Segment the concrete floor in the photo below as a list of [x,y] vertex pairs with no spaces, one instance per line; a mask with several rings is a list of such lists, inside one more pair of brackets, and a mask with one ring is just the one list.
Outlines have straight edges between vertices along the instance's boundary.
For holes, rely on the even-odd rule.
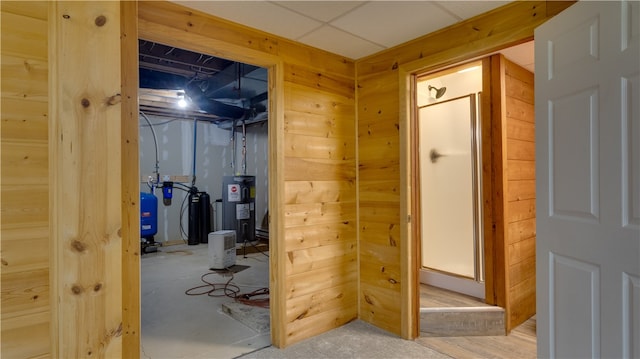
[[[160,248],[158,253],[144,254],[141,261],[142,297],[142,320],[141,357],[154,359],[195,358],[347,358],[454,358],[536,358],[536,339],[535,318],[530,319],[507,336],[434,338],[421,337],[413,341],[402,340],[396,336],[358,320],[324,334],[306,340],[282,350],[270,346],[270,334],[249,326],[223,312],[223,305],[235,303],[233,299],[228,297],[188,296],[185,291],[204,284],[199,277],[208,272],[208,252],[206,243],[190,247],[185,244]],[[245,258],[237,256],[236,264],[247,268],[235,274],[232,281],[244,293],[268,286],[269,273],[268,258],[260,253],[251,253]],[[207,280],[218,284],[215,288],[222,288],[231,277],[226,273],[207,276]]]
[[[171,358],[233,358],[270,345],[270,333],[260,333],[228,315],[221,310],[224,303],[234,303],[233,299],[225,296],[211,297],[206,295],[190,296],[185,294],[185,290],[205,284],[200,279],[203,274],[211,272],[208,268],[208,252],[206,243],[193,246],[185,245],[160,247],[157,253],[143,254],[141,261],[142,330],[141,341],[141,357],[154,359]],[[268,258],[260,253],[251,253],[245,258],[240,254],[236,259],[236,264],[249,267],[235,274],[231,283],[236,284],[242,293],[251,292],[259,288],[268,287],[269,273]],[[222,288],[231,277],[227,273],[207,275],[206,280],[218,284],[215,288]],[[213,293],[223,295],[223,289]]]

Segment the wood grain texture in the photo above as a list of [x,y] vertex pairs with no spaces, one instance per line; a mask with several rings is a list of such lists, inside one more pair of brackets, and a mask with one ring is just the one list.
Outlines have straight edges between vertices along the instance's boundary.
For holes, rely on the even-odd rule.
[[1,73],[3,80],[3,96],[10,98],[27,98],[39,101],[46,101],[48,93],[47,82],[48,71],[46,60],[35,60],[27,55],[19,56],[15,56],[4,54],[1,59],[2,63],[2,69]]
[[447,50],[452,50],[442,61],[446,61],[446,57],[459,63],[458,58],[470,58],[471,53],[481,48],[485,48],[490,51],[518,43],[533,37],[533,29],[538,26],[557,13],[562,6],[567,7],[572,3],[557,4],[553,12],[548,15],[546,9],[549,2],[543,1],[530,1],[526,2],[514,2],[443,29],[357,61],[357,68],[359,76],[364,77],[395,69],[403,64],[443,53]]
[[505,323],[509,322],[509,311],[510,299],[508,295],[509,279],[507,275],[506,241],[505,228],[506,223],[508,203],[505,197],[508,184],[505,174],[508,170],[506,126],[506,111],[504,91],[504,83],[505,79],[501,56],[495,54],[489,58],[490,66],[491,129],[492,133],[491,152],[492,209],[493,219],[492,227],[493,231],[489,238],[485,238],[485,243],[491,242],[492,252],[490,257],[493,265],[493,273],[487,272],[487,276],[492,276],[494,304],[506,309],[505,314]]
[[[138,47],[137,20],[137,2],[120,2],[121,66],[122,98],[121,107],[122,115],[120,119],[122,128],[121,155],[121,171],[122,195],[121,207],[122,215],[122,282],[123,288],[140,288],[140,253],[139,234],[140,228],[139,205],[139,183],[136,177],[139,177],[139,152],[138,77],[139,70],[137,65]],[[141,318],[141,294],[139,290],[122,290],[122,357],[135,358],[140,355]]]
[[477,358],[485,358],[508,359],[518,358],[525,359],[533,359],[537,358],[536,342],[536,320],[534,316],[505,336],[479,337],[451,337],[447,338],[423,337],[416,339],[416,342],[422,345],[454,358],[466,359]]
[[[535,173],[530,169],[535,167],[535,156],[534,95],[534,74],[508,60],[501,58],[501,65],[504,70],[504,89],[506,120],[506,136],[507,170],[505,174],[507,208],[504,225],[507,250],[506,275],[508,276],[508,292],[509,298],[507,330],[514,328],[535,314],[535,197]],[[527,168],[528,172],[509,170],[510,165],[515,165],[518,169]]]
[[29,227],[7,228],[2,228],[2,275],[40,269],[48,268],[49,264],[49,231],[47,223],[32,223]]
[[[116,2],[85,3],[77,2],[59,2],[52,5],[52,38],[56,45],[52,56],[61,60],[52,64],[51,123],[52,136],[51,153],[52,211],[58,214],[52,218],[52,246],[55,254],[51,273],[57,278],[54,309],[57,313],[57,357],[122,357],[122,185],[120,176],[122,159],[121,107],[118,99],[121,94],[120,4]],[[137,172],[130,175],[137,177]]]
[[269,68],[270,84],[269,158],[270,174],[270,256],[272,341],[275,346],[284,347],[311,336],[332,329],[357,317],[357,242],[355,82],[354,62],[338,56],[166,2],[140,2],[139,7],[139,36],[144,39],[166,43],[196,51]]
[[47,358],[51,356],[49,336],[50,326],[50,315],[48,311],[47,312],[31,313],[11,318],[3,318],[1,331],[2,341],[2,358]]
[[2,158],[1,168],[3,173],[3,184],[19,186],[24,185],[46,185],[48,182],[48,145],[46,141],[14,141],[6,138],[1,144]]
[[33,101],[22,98],[8,98],[2,95],[1,99],[2,115],[1,123],[2,139],[6,141],[25,142],[38,142],[48,144],[48,102],[35,100]]
[[[364,189],[359,206],[361,228],[363,223],[370,225],[376,222],[382,228],[395,226],[410,234],[412,224],[400,216],[400,210],[392,211],[393,207],[403,207],[405,212],[416,218],[417,214],[410,211],[416,193],[411,185],[412,157],[408,156],[400,163],[402,145],[407,147],[407,142],[401,142],[400,138],[410,141],[411,125],[409,121],[410,113],[406,108],[410,96],[399,95],[411,85],[408,77],[488,54],[499,49],[533,39],[533,30],[571,3],[553,4],[553,10],[547,10],[548,1],[533,2],[513,2],[502,7],[398,46],[356,61],[357,83],[358,141],[358,186]],[[491,288],[502,288],[501,300],[499,304],[503,305],[508,292],[504,283],[505,269],[505,245],[495,247],[496,242],[504,243],[504,239],[496,240],[492,225],[503,220],[502,213],[487,211],[497,199],[500,208],[506,207],[506,193],[499,192],[499,199],[486,194],[496,192],[487,186],[483,190],[486,198],[492,198],[485,206],[485,213],[490,213],[489,222],[484,225],[489,231],[489,254],[501,253],[497,261],[502,264],[501,271],[489,267],[489,272],[500,273],[502,278],[495,278],[499,283],[490,283]],[[361,305],[360,318],[378,326],[393,329],[395,333],[410,338],[416,335],[416,318],[400,315],[402,310],[398,308],[394,317],[383,311],[377,311],[366,301]],[[397,244],[401,255],[397,260],[409,262],[416,248],[417,235],[402,237]],[[379,200],[369,188],[375,188],[374,183],[398,184],[400,188],[412,188],[403,196],[397,197],[397,187],[393,186],[379,191]],[[482,140],[506,142],[499,134],[496,139],[485,122],[482,132],[489,133]],[[513,169],[525,179],[531,179],[533,168],[526,167]],[[378,236],[371,231],[360,231],[360,242],[364,243],[371,236]],[[390,296],[383,296],[374,304],[390,308],[384,300],[398,300]],[[519,109],[512,116],[524,121],[529,120],[525,111]],[[483,163],[483,172],[485,176],[495,167],[493,160],[487,166]],[[511,171],[507,164],[500,163],[500,176]],[[417,298],[417,289],[396,292],[406,294],[410,297]],[[413,299],[404,298],[401,307],[410,307]],[[366,277],[365,267],[361,262],[361,277]],[[489,153],[483,152],[483,158],[494,158]],[[502,153],[496,153],[496,158],[503,159]],[[412,244],[402,243],[412,237]],[[485,144],[482,149],[496,148]],[[500,183],[500,191],[507,188]],[[512,140],[530,140],[516,137]],[[521,93],[531,93],[520,88]],[[406,168],[411,168],[407,173],[402,171]]]
[[[2,37],[3,56],[15,56],[27,58],[34,62],[46,63],[48,58],[48,25],[47,21],[42,19],[42,15],[38,12],[38,5],[30,9],[15,2],[9,2],[16,7],[23,9],[22,14],[5,12],[5,5],[3,0],[1,25]],[[35,10],[34,14],[31,10]]]
[[490,306],[481,299],[444,289],[420,283],[420,304],[421,308],[453,307],[471,307]]
[[[126,273],[135,273],[135,261],[122,267],[122,259],[134,255],[132,242],[120,242],[132,235],[134,224],[134,192],[126,183],[128,176],[117,177],[118,186],[102,182],[112,174],[133,167],[133,162],[122,163],[131,149],[137,136],[121,122],[128,116],[114,113],[132,109],[132,105],[104,106],[105,100],[120,92],[121,65],[111,69],[112,62],[121,49],[121,20],[131,21],[116,3],[91,3],[91,16],[74,12],[85,3],[2,2],[2,57],[11,68],[10,80],[27,79],[23,84],[12,83],[2,100],[2,136],[12,137],[14,149],[24,145],[23,141],[46,140],[48,130],[55,142],[49,154],[57,174],[50,173],[51,183],[34,185],[31,190],[3,185],[2,232],[4,246],[4,230],[26,231],[19,236],[32,236],[32,228],[46,228],[51,217],[54,226],[51,250],[55,250],[51,293],[62,299],[59,313],[42,312],[2,322],[2,356],[15,353],[19,357],[47,355],[49,347],[55,353],[81,357],[88,354],[110,356],[136,355],[135,333],[120,335],[137,329],[126,324],[136,322],[135,296],[123,296],[121,289]],[[308,271],[283,279],[288,252],[331,244],[335,240],[355,243],[357,235],[370,235],[372,228],[389,228],[385,240],[396,246],[369,246],[366,251],[389,250],[394,258],[402,258],[402,240],[396,241],[397,227],[401,225],[396,186],[381,191],[380,204],[372,197],[381,183],[400,183],[399,132],[398,67],[424,58],[427,66],[439,66],[530,38],[534,27],[563,8],[555,3],[551,9],[531,3],[518,3],[366,59],[358,65],[348,59],[183,8],[170,2],[141,2],[138,23],[141,37],[270,68],[270,106],[276,120],[270,131],[271,145],[270,163],[276,170],[270,177],[274,203],[283,203],[286,182],[311,181],[355,182],[357,173],[364,185],[366,200],[360,209],[339,206],[342,219],[319,224],[298,224],[284,229],[284,209],[272,208],[273,253],[272,280],[274,284],[275,318],[285,318],[288,289],[297,288],[310,294],[326,290],[315,282],[357,287],[359,267],[348,261],[321,271]],[[362,319],[401,333],[402,291],[376,288],[382,278],[372,266],[363,266],[363,288],[359,293]],[[358,303],[334,301],[335,306],[323,307],[318,313],[295,323],[276,320],[274,344],[283,347],[346,322],[358,316]],[[320,146],[335,145],[330,153],[361,153],[364,161],[289,157],[284,165],[287,143],[303,143],[292,134],[337,140],[320,142]],[[37,270],[42,264],[42,252],[29,259],[15,250],[10,263],[20,263],[14,272]],[[56,23],[49,23],[46,9],[53,4],[72,12],[65,23],[61,13],[54,11]],[[48,118],[68,117],[72,124],[46,129]],[[12,157],[13,164],[42,163],[43,153],[28,158]],[[55,69],[54,82],[42,89],[43,68]],[[105,5],[107,21],[101,31],[95,32],[95,20]],[[368,230],[361,233],[354,217],[361,208]],[[366,151],[343,149],[355,145],[362,134],[373,136],[362,143]],[[69,104],[53,102],[51,116],[46,111],[50,96],[69,99]],[[82,91],[68,83],[101,83]],[[47,337],[51,315],[55,319],[52,340]],[[42,169],[26,166],[25,174],[42,173]],[[384,264],[393,273],[401,267],[397,262]],[[104,190],[92,193],[96,183],[105,185]],[[104,133],[102,137],[87,138],[86,133]],[[48,196],[51,187],[54,201],[36,199]],[[50,218],[46,214],[49,204],[55,206]],[[356,110],[361,116],[356,135]],[[360,83],[356,87],[352,80],[357,72]],[[324,227],[332,239],[322,239]],[[76,254],[78,248],[86,248],[83,257]],[[344,203],[355,203],[355,193]],[[134,341],[121,350],[128,337]],[[121,318],[123,309],[132,311]],[[114,37],[99,38],[107,32]],[[83,40],[93,34],[92,42]],[[83,97],[90,103],[84,108]],[[17,201],[23,194],[27,201]],[[379,237],[371,235],[375,244]]]
[[1,144],[0,175],[1,216],[0,225],[1,270],[0,281],[1,319],[0,356],[10,358],[46,357],[51,355],[50,340],[51,315],[50,278],[49,216],[48,83],[49,66],[47,50],[48,40],[48,2],[4,2],[0,3],[2,39],[0,53],[0,70],[2,75],[0,105],[1,116],[0,131]]

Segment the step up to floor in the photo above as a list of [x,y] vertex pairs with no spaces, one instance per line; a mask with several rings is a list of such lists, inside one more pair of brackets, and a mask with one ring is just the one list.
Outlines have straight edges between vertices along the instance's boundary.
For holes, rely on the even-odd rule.
[[479,307],[447,307],[421,308],[420,313],[420,326],[421,336],[432,337],[473,336],[496,336],[505,335],[504,309],[499,307],[487,306],[481,306]]
[[259,333],[268,333],[270,330],[270,312],[268,308],[266,308],[251,306],[236,302],[231,302],[222,304],[222,311],[245,325]]

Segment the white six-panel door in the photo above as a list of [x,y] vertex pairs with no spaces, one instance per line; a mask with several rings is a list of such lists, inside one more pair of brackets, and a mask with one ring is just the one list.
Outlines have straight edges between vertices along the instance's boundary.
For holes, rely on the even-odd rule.
[[640,14],[640,1],[613,1],[599,2],[583,1],[575,4],[537,29],[535,33],[535,77],[537,209],[537,306],[538,356],[564,358],[640,358]]

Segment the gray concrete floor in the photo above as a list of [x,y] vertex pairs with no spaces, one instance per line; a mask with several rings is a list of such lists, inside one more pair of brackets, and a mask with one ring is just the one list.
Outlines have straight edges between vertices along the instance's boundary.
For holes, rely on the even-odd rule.
[[[142,306],[141,357],[154,359],[171,358],[233,358],[270,345],[270,333],[260,333],[226,314],[222,310],[222,303],[234,303],[233,299],[225,296],[211,297],[206,295],[190,296],[185,294],[186,290],[204,284],[200,279],[203,274],[211,272],[208,268],[208,252],[206,243],[192,246],[184,245],[160,247],[157,253],[143,254],[141,261],[141,296]],[[231,283],[236,284],[244,294],[268,286],[269,274],[268,258],[261,253],[253,253],[244,258],[240,254],[236,259],[236,265],[248,266],[248,268],[235,274]],[[227,274],[213,274],[206,277],[208,281],[221,284],[215,288],[222,288],[231,277]],[[223,295],[223,289],[213,293]]]
[[[233,299],[228,297],[190,296],[185,294],[186,290],[204,284],[199,277],[208,272],[208,252],[206,243],[194,246],[180,245],[160,248],[159,253],[144,254],[141,261],[142,283],[142,318],[141,357],[154,359],[195,358],[339,358],[536,358],[536,339],[535,318],[531,319],[507,336],[479,337],[419,338],[415,341],[407,341],[364,322],[358,320],[341,327],[281,350],[270,346],[270,334],[253,329],[223,312],[223,304],[233,304]],[[244,293],[268,286],[269,274],[268,258],[260,253],[253,253],[244,258],[238,255],[236,264],[249,267],[235,274],[232,281]],[[229,275],[214,274],[207,277],[209,281],[220,284],[215,287],[220,288],[230,279]]]

